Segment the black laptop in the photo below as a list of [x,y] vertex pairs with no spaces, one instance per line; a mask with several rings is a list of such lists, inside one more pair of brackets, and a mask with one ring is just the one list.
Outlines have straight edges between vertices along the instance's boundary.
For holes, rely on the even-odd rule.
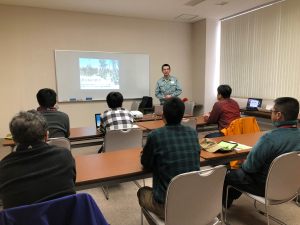
[[261,108],[262,104],[262,99],[258,98],[248,98],[246,109],[248,111],[258,111],[258,108]]

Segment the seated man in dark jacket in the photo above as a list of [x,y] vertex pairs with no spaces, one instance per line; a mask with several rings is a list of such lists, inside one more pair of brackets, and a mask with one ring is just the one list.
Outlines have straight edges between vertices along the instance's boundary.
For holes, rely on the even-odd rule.
[[45,141],[47,138],[47,123],[44,117],[39,113],[34,110],[26,112],[21,112],[12,119],[10,123],[10,130],[16,145],[15,150],[0,161],[0,199],[2,199],[4,208],[16,207],[22,205],[35,203],[75,193],[74,188],[76,175],[75,166],[75,162],[69,150],[59,147],[48,145]]
[[68,115],[65,113],[57,110],[55,106],[57,97],[56,92],[53,90],[48,88],[44,88],[39,90],[36,96],[38,102],[40,106],[36,109],[45,117],[48,125],[49,135],[50,138],[61,137],[69,137],[70,133],[70,124]]
[[187,172],[196,171],[200,169],[200,147],[196,130],[181,124],[185,108],[184,104],[178,97],[172,97],[165,101],[163,108],[163,118],[166,125],[163,127],[152,131],[147,137],[147,141],[141,156],[141,163],[144,167],[144,168],[153,172],[153,188],[145,187],[140,188],[137,194],[138,196],[139,204],[143,207],[158,215],[160,218],[164,218],[164,208],[167,188],[172,178],[179,174]]

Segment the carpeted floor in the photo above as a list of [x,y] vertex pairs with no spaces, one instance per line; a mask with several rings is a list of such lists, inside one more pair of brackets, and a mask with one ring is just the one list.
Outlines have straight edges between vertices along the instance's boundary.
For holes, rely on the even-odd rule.
[[[98,205],[108,222],[112,225],[137,225],[141,224],[141,214],[136,195],[138,188],[133,182],[129,182],[108,188],[110,196],[109,200],[106,200],[100,187],[83,191],[92,195],[96,201]],[[243,196],[234,203],[228,212],[228,224],[233,225],[262,225],[267,224],[266,218],[255,211],[252,200],[244,196]],[[293,225],[300,225],[300,208],[293,201],[282,205],[271,207],[271,214],[285,222],[286,224]],[[146,179],[146,185],[151,185],[151,179]],[[144,225],[149,225],[148,224],[144,218]],[[271,222],[272,225],[277,223]]]

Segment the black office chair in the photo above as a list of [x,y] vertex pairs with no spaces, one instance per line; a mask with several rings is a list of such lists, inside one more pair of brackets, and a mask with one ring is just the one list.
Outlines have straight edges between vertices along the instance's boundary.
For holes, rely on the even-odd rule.
[[138,110],[144,114],[150,114],[154,112],[153,104],[153,100],[152,97],[148,96],[143,96],[141,103],[139,105]]

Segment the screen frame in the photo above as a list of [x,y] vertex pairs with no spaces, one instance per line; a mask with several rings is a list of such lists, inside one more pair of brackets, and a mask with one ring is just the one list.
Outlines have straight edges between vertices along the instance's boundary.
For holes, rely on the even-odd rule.
[[[97,129],[99,129],[101,125],[102,121],[101,113],[96,113],[95,116],[95,124]],[[99,127],[98,124],[98,119],[100,123],[99,122]]]
[[[101,101],[105,100],[108,93],[112,91],[117,91],[121,93],[125,99],[139,99],[143,96],[150,96],[150,55],[143,53],[110,52],[98,51],[65,50],[61,50],[55,49],[54,51],[55,69],[57,102],[62,103],[70,103],[96,101]],[[80,58],[103,59],[114,59],[119,60],[120,74],[120,81],[119,79],[120,89],[80,89],[80,67],[78,63]]]
[[[262,103],[263,99],[259,98],[248,98],[247,103],[247,107],[250,108],[261,108],[262,107]],[[259,102],[259,103],[257,107],[251,107],[250,104],[251,100],[255,100]]]

